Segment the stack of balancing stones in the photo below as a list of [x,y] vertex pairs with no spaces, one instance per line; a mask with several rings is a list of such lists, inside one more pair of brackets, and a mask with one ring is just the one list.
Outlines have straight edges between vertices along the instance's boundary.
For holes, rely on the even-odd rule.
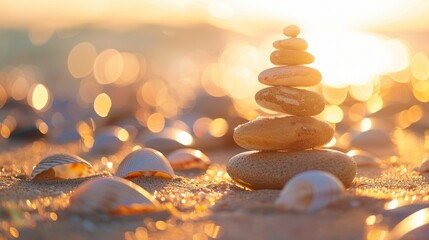
[[231,178],[242,186],[253,189],[281,189],[294,176],[302,172],[313,170],[319,170],[331,173],[335,176],[347,187],[351,186],[356,174],[356,164],[352,158],[341,152],[327,149],[317,149],[330,142],[334,134],[334,129],[330,124],[313,116],[322,112],[324,108],[324,100],[318,93],[295,87],[305,87],[316,86],[321,80],[321,75],[318,70],[302,65],[312,63],[315,57],[306,51],[307,47],[307,41],[297,37],[301,30],[296,26],[292,25],[285,28],[283,32],[287,39],[275,41],[273,45],[276,49],[271,55],[270,59],[272,63],[279,66],[262,71],[258,77],[260,82],[270,86],[259,91],[255,94],[256,103],[267,109],[279,112],[285,115],[273,117],[259,117],[237,127],[234,132],[234,140],[238,145],[251,151],[241,153],[231,158],[227,165],[227,170]]

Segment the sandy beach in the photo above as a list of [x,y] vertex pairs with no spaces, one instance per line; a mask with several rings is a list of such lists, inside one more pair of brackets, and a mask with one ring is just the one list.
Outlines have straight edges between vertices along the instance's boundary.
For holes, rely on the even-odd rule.
[[[122,216],[97,213],[83,215],[72,213],[67,209],[70,194],[82,183],[94,177],[108,177],[127,150],[111,155],[108,159],[116,159],[111,170],[100,168],[96,176],[78,179],[35,182],[28,179],[31,168],[44,153],[40,152],[32,154],[31,144],[23,144],[11,150],[3,149],[0,157],[2,169],[0,178],[1,220],[2,239],[186,239],[366,239],[378,239],[368,233],[373,229],[378,229],[367,220],[369,216],[385,216],[382,222],[385,228],[391,229],[407,215],[413,213],[416,209],[402,210],[402,214],[389,214],[386,209],[399,207],[402,202],[390,203],[391,199],[398,198],[410,203],[427,202],[427,179],[412,170],[412,166],[400,165],[364,167],[359,169],[354,185],[348,190],[345,198],[315,213],[299,213],[285,210],[273,204],[280,192],[279,190],[249,190],[236,185],[225,172],[225,164],[230,157],[243,150],[237,148],[207,152],[213,163],[207,171],[193,170],[176,172],[177,176],[171,180],[152,177],[139,177],[131,180],[153,194],[162,203],[171,203],[179,213],[177,216],[166,210],[151,213]],[[47,147],[46,152],[66,151],[76,153],[78,149],[76,144]],[[424,227],[411,233],[404,239],[424,239]],[[95,165],[104,166],[96,156],[87,159]],[[420,209],[426,205],[412,205]],[[417,237],[411,238],[414,233]]]

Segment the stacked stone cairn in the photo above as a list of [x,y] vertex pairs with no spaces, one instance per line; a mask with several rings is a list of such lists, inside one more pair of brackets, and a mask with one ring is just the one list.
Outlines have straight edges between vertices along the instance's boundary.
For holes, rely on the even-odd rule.
[[306,51],[308,45],[306,40],[297,37],[301,30],[297,26],[292,25],[285,28],[283,32],[287,39],[275,41],[273,45],[276,50],[272,52],[270,59],[272,63],[279,66],[262,71],[258,78],[260,82],[270,86],[259,91],[255,96],[256,102],[262,107],[285,114],[281,116],[269,117],[259,117],[237,127],[234,132],[234,140],[240,146],[251,151],[241,153],[231,158],[228,163],[227,170],[231,178],[241,185],[253,189],[281,189],[289,179],[302,172],[313,170],[319,170],[329,172],[335,176],[347,187],[351,186],[356,174],[356,165],[352,158],[341,152],[327,149],[317,149],[330,142],[334,135],[334,128],[326,122],[317,118],[313,117],[323,111],[325,105],[324,100],[318,93],[296,87],[306,87],[315,86],[320,83],[322,76],[318,70],[302,65],[312,63],[315,57]]

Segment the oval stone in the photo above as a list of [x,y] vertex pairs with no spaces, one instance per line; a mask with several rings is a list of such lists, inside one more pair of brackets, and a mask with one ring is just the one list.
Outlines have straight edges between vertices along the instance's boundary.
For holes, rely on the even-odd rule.
[[296,50],[305,51],[307,48],[308,46],[307,41],[301,38],[290,38],[288,39],[284,39],[273,42],[273,47],[280,50]]
[[273,52],[272,52],[270,56],[270,59],[273,64],[278,65],[296,65],[309,64],[314,62],[314,56],[308,52],[295,50],[277,50]]
[[301,89],[299,89],[288,87],[278,86],[276,87],[269,87],[261,90],[256,93],[255,96],[256,103],[262,107],[275,111],[289,114],[299,116],[313,116],[318,114],[322,112],[325,106],[324,100],[318,93]]
[[314,86],[320,83],[322,77],[320,72],[316,69],[304,66],[283,66],[279,67],[275,67],[267,69],[261,72],[258,77],[259,82],[266,85],[275,86]]
[[321,146],[329,142],[332,138],[334,134],[334,130],[332,126],[326,122],[313,117],[287,116],[281,116],[277,117],[259,117],[253,120],[238,126],[234,131],[233,138],[238,145],[244,148],[252,150],[265,150],[269,151],[274,150],[302,150]]
[[298,26],[294,25],[290,25],[288,26],[283,29],[283,33],[285,36],[292,37],[296,37],[300,32],[300,30]]
[[345,187],[350,187],[356,174],[356,164],[350,157],[343,153],[332,150],[303,150],[305,151],[283,152],[278,152],[274,151],[266,152],[250,151],[241,153],[231,158],[227,165],[227,171],[230,177],[239,184],[252,189],[282,189],[285,184],[294,176],[300,173],[311,170],[317,170],[329,172],[338,178],[343,183]]

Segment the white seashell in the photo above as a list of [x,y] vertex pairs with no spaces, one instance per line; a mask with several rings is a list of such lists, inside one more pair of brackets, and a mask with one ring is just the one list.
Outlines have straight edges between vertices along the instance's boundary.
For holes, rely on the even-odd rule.
[[94,170],[91,164],[78,156],[69,154],[63,154],[59,153],[46,156],[39,162],[33,170],[30,178],[37,181],[38,180],[65,179],[70,179],[84,177],[89,176],[94,174]]
[[175,175],[173,170],[170,164],[163,154],[153,149],[149,148],[143,148],[132,152],[125,157],[120,164],[117,169],[115,175],[119,177],[126,178],[130,178],[140,176],[156,176],[164,178],[171,179]]
[[112,126],[114,127],[108,127],[98,132],[95,136],[94,143],[91,149],[91,153],[97,153],[112,154],[118,151],[122,148],[124,144],[129,138],[128,132],[124,128],[118,127]]
[[160,203],[153,198],[146,190],[130,181],[116,177],[110,177],[106,178],[98,178],[87,181],[78,187],[75,192],[71,195],[69,209],[74,212],[83,213],[103,212],[121,214],[125,214],[147,212],[153,211],[160,207]]
[[289,210],[294,210],[302,212],[314,212],[344,197],[345,190],[343,185],[336,177],[329,173],[321,171],[307,171],[294,176],[284,187],[280,194],[280,196],[276,199],[275,204]]
[[191,134],[183,130],[176,128],[165,128],[162,132],[154,134],[149,134],[146,136],[144,136],[143,144],[148,147],[157,149],[163,152],[171,151],[177,149],[191,146],[195,142]]
[[424,161],[423,162],[420,167],[419,170],[421,173],[429,173],[429,159],[427,159]]
[[350,150],[347,154],[348,156],[353,158],[353,159],[356,163],[358,167],[373,167],[381,165],[380,164],[380,159],[370,153],[360,150]]
[[179,149],[172,152],[167,156],[167,158],[171,165],[173,169],[189,169],[194,168],[207,169],[210,164],[210,159],[203,153],[199,150],[197,150],[189,148],[182,148],[184,149]]

